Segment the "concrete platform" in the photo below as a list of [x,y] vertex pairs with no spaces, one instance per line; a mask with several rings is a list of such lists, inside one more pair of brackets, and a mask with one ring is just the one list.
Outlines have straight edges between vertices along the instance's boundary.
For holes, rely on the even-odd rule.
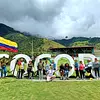
[[[53,82],[65,82],[66,80],[66,82],[70,81],[74,82],[75,81],[100,81],[100,79],[90,79],[92,80],[88,79],[85,79],[81,80],[73,79],[65,80],[61,80],[57,78],[52,81]],[[32,80],[34,82],[47,82],[47,80],[43,79],[44,80],[34,79],[29,79]]]

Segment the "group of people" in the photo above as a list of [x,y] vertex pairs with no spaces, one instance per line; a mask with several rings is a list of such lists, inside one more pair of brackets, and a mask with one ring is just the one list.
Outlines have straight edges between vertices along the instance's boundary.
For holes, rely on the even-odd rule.
[[[39,77],[39,79],[43,79],[43,70],[45,70],[47,77],[47,81],[49,77],[49,80],[51,76],[51,80],[55,78],[54,73],[57,71],[61,72],[60,73],[60,78],[61,80],[65,80],[67,79],[68,81],[69,77],[69,73],[72,69],[72,65],[71,67],[69,63],[61,64],[57,69],[59,70],[56,70],[55,66],[56,66],[53,60],[49,65],[47,61],[46,60],[44,64],[41,59],[38,65]],[[94,61],[93,63],[91,59],[88,59],[86,64],[85,64],[81,61],[77,62],[79,61],[75,60],[74,66],[76,77],[76,79],[85,79],[85,74],[86,72],[89,78],[96,77],[94,78],[99,79],[100,75],[99,72],[100,74],[99,70],[100,72],[100,63],[96,57],[94,60]],[[95,73],[94,74],[94,75],[91,74]]]
[[[23,58],[22,58],[18,60],[17,65],[17,77],[18,79],[22,79],[24,75],[23,75],[26,69],[27,66],[27,72],[29,80],[31,77],[32,79],[34,74],[33,69],[33,65],[32,61],[29,61],[28,66],[25,65],[25,62]],[[32,74],[30,77],[31,72]]]
[[25,69],[26,71],[27,69],[27,73],[28,79],[33,79],[35,75],[37,75],[40,81],[41,80],[44,78],[44,74],[45,75],[49,77],[50,76],[51,78],[51,75],[53,79],[55,76],[54,77],[54,73],[56,70],[56,66],[53,60],[51,61],[49,58],[50,63],[48,63],[48,60],[43,61],[41,58],[37,66],[37,70],[38,69],[36,74],[33,70],[34,66],[34,60],[29,61],[29,62],[26,70],[25,66],[25,63],[23,58],[22,58],[18,60],[17,63],[17,77],[18,79],[22,79],[24,75]]
[[[17,66],[17,77],[18,79],[22,79],[24,76],[25,71],[27,70],[27,76],[29,79],[33,79],[35,77],[33,76],[38,76],[38,79],[41,80],[44,78],[44,74],[46,77],[47,81],[53,80],[55,77],[56,79],[56,77],[55,73],[58,72],[59,72],[60,76],[60,79],[63,80],[69,79],[69,73],[72,69],[72,65],[71,67],[69,63],[62,64],[56,68],[56,65],[53,60],[48,59],[44,60],[40,59],[40,60],[37,66],[37,73],[33,71],[34,65],[34,61],[36,60],[33,60],[29,61],[28,66],[24,65],[26,64],[24,59],[22,58],[18,60],[16,64]],[[92,59],[88,59],[86,64],[82,64],[84,63],[81,61],[77,62],[79,61],[75,60],[74,66],[76,77],[76,79],[85,79],[85,73],[88,73],[88,76],[93,77],[92,75],[93,73],[91,72],[94,72],[94,77],[97,79],[99,79],[100,75],[100,64],[97,58],[95,58],[93,63],[91,60]],[[6,77],[7,71],[6,67],[7,61],[4,56],[0,61],[0,67],[1,77]]]
[[[56,73],[58,70],[60,74],[60,79],[63,80],[69,79],[69,73],[72,69],[72,65],[71,67],[69,63],[61,64],[57,69],[56,66],[53,60],[52,61],[49,59],[45,60],[40,59],[40,60],[37,67],[38,71],[37,69],[37,73],[36,75],[38,76],[39,80],[41,80],[45,77],[43,76],[46,75],[46,79],[48,80],[52,80],[52,79],[56,78],[55,72]],[[81,61],[77,62],[79,61],[75,60],[74,66],[76,77],[76,79],[85,79],[85,74],[87,71],[88,75],[88,76],[93,77],[91,72],[94,71],[95,78],[96,78],[98,79],[100,75],[99,76],[100,64],[99,62],[96,57],[94,62],[90,61],[92,60],[90,59],[87,60],[87,64],[83,64],[83,62]],[[34,78],[34,74],[35,76],[33,69],[34,62],[30,61],[29,62],[27,69],[28,76],[29,80],[30,78]],[[21,78],[22,78],[24,71],[23,67],[21,69],[21,66],[18,73],[18,79],[19,77],[20,76],[21,76]],[[24,62],[23,61],[22,59],[19,61]],[[21,63],[18,64],[21,65]],[[23,65],[23,64],[22,62],[22,67]],[[49,62],[47,61],[49,60]],[[20,75],[19,75],[20,74],[22,75]]]
[[100,63],[97,58],[95,58],[93,63],[90,58],[89,60],[88,58],[87,63],[88,64],[83,64],[82,60],[81,62],[80,60],[79,65],[78,62],[79,61],[75,60],[75,64],[74,67],[75,65],[76,78],[84,79],[85,78],[85,74],[87,71],[89,77],[90,75],[90,78],[93,77],[92,73],[94,72],[94,77],[97,79],[99,79],[100,75],[99,72],[100,74],[99,69],[100,71]]

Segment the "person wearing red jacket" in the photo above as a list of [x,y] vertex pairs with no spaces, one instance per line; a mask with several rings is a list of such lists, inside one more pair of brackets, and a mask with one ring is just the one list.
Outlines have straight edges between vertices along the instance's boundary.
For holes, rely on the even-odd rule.
[[80,61],[79,68],[80,74],[80,78],[83,79],[84,79],[84,78],[85,74],[84,76],[85,65],[81,62],[83,61]]

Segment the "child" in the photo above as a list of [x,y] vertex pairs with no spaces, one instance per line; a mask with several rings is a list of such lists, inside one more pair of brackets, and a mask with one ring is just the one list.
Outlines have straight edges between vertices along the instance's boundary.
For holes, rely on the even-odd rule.
[[79,68],[80,74],[80,78],[83,79],[84,79],[85,75],[84,74],[85,66],[82,62],[81,60],[80,63]]
[[54,75],[55,70],[53,70],[53,68],[50,64],[50,70],[47,71],[47,81],[51,81],[57,77]]

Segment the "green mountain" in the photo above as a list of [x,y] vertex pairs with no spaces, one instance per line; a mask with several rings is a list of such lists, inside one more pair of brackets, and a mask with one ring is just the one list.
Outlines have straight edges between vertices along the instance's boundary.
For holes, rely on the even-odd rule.
[[18,33],[20,31],[17,31],[10,27],[2,23],[0,23],[0,36],[4,36],[10,33]]
[[[70,39],[61,39],[57,40],[59,39],[54,40],[54,41],[59,43],[65,46],[80,46],[81,44],[81,47],[83,43],[83,46],[87,45],[85,46],[89,45],[87,46],[92,46],[99,47],[96,45],[100,45],[100,37],[95,37],[91,38],[90,36],[90,38],[84,37],[74,37]],[[86,43],[87,44],[85,44],[85,43]],[[98,49],[98,48],[97,47],[97,49]]]
[[[44,53],[48,53],[49,51],[50,53],[49,48],[55,48],[64,47],[64,46],[58,43],[51,40],[49,40],[45,38],[41,38],[36,36],[32,36],[24,33],[20,33],[19,31],[14,30],[14,29],[3,24],[0,24],[1,28],[0,26],[0,33],[1,31],[0,36],[2,36],[7,39],[14,41],[18,43],[18,50],[19,52],[17,53],[23,53],[28,55],[32,55],[32,43],[33,45],[33,51],[34,55],[38,55]],[[13,54],[15,53],[11,53],[9,54]]]

